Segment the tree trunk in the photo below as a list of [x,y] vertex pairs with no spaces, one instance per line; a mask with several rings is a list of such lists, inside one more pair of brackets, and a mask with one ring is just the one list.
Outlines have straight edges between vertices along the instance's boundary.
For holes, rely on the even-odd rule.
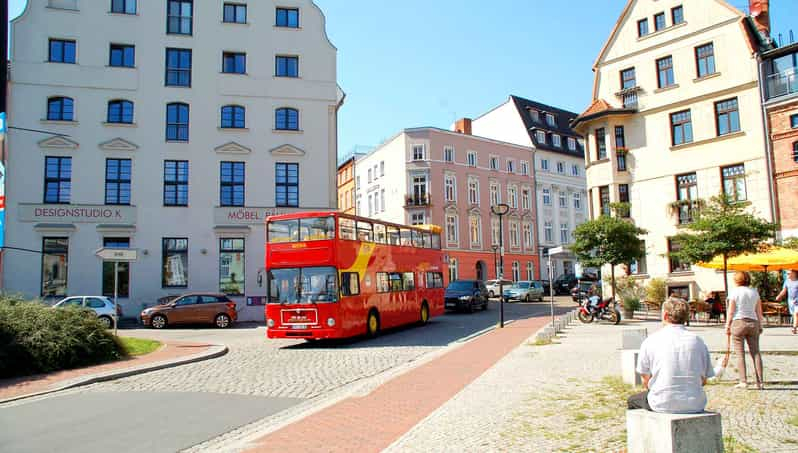
[[723,260],[724,282],[724,286],[725,296],[728,300],[729,294],[728,288],[728,284],[727,271],[728,273],[727,264],[727,256],[725,253],[723,256]]
[[611,264],[611,285],[612,299],[614,302],[616,297],[615,276],[615,271],[614,266],[615,265]]

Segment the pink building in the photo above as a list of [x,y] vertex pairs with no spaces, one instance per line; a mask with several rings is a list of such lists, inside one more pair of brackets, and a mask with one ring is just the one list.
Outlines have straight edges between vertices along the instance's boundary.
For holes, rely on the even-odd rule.
[[451,279],[490,279],[496,276],[494,245],[499,244],[499,218],[491,213],[491,206],[504,202],[512,208],[503,218],[504,277],[519,280],[539,278],[539,263],[536,230],[535,184],[532,167],[534,160],[532,148],[471,135],[470,120],[460,120],[456,126],[457,132],[433,128],[407,128],[356,162],[356,203],[358,215],[405,224],[436,224],[443,228],[443,244],[449,258]]

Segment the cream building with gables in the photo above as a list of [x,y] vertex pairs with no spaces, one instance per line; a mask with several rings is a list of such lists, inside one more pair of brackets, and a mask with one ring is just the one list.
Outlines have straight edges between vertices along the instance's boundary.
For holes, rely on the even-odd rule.
[[[609,210],[609,203],[630,202],[632,222],[649,231],[645,238],[647,257],[639,263],[630,263],[627,270],[637,278],[661,277],[667,280],[670,290],[689,299],[700,299],[706,291],[723,290],[722,274],[669,259],[669,252],[679,245],[668,240],[691,222],[696,200],[707,199],[724,191],[733,198],[751,202],[751,210],[761,217],[770,220],[774,219],[771,180],[760,98],[757,53],[767,42],[768,14],[749,17],[723,0],[629,0],[594,64],[595,79],[592,104],[572,124],[585,138],[585,159],[590,211],[593,218]],[[752,1],[752,11],[759,11],[767,2]]]

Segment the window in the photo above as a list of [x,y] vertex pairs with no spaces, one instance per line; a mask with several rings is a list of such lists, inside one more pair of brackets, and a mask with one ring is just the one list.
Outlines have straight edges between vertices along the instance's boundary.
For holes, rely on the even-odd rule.
[[[107,261],[103,261],[102,266],[102,296],[113,297],[115,288],[114,269],[115,267],[114,262]],[[116,281],[118,290],[117,293],[118,297],[126,298],[129,297],[129,263],[125,262],[119,262],[117,266],[117,272]],[[130,248],[130,238],[122,238],[114,237],[112,238],[104,238],[103,243],[103,248],[117,248],[126,249]]]
[[559,174],[565,174],[565,164],[562,162],[557,162],[556,166],[558,175]]
[[275,75],[279,77],[292,77],[294,78],[299,77],[298,67],[299,61],[299,57],[295,56],[276,56],[276,62]]
[[793,145],[793,150],[792,154],[793,160],[794,162],[798,163],[798,142],[794,142]]
[[518,208],[518,198],[517,187],[513,186],[509,186],[511,187],[508,187],[508,201],[511,208],[516,209]]
[[297,109],[291,108],[278,108],[275,113],[275,130],[293,130],[295,131],[299,130],[299,113]]
[[790,116],[790,122],[791,128],[795,129],[798,128],[798,114],[794,114]]
[[747,195],[745,177],[745,169],[744,164],[722,167],[723,191],[730,200],[730,201],[737,202],[744,201],[747,199]]
[[672,144],[674,146],[692,142],[693,138],[691,118],[691,113],[690,109],[685,111],[677,112],[670,115],[671,124]]
[[105,185],[105,204],[110,205],[131,205],[131,185],[132,163],[131,159],[119,159],[111,158],[106,160]]
[[654,15],[654,19],[655,31],[659,31],[665,28],[666,28],[666,19],[664,11],[663,13],[659,13]]
[[444,147],[444,160],[447,162],[454,162],[454,148],[450,147]]
[[603,160],[607,159],[606,138],[605,128],[600,128],[595,131],[596,148],[597,152],[597,160]]
[[427,193],[428,195],[427,184],[427,174],[420,174],[418,175],[413,175],[411,180],[412,184],[412,191],[411,202],[408,204],[415,205],[426,205],[428,200]]
[[226,23],[232,23],[245,24],[247,21],[247,5],[228,3],[223,4],[223,21]]
[[727,100],[718,102],[715,105],[717,130],[717,135],[720,136],[740,131],[740,124],[737,98]]
[[556,126],[554,114],[547,113],[546,116],[546,122],[548,126],[554,127]]
[[167,288],[188,286],[188,238],[163,238],[162,243],[162,287]]
[[135,48],[133,45],[111,44],[109,54],[109,66],[116,67],[135,67]]
[[468,187],[469,203],[473,205],[479,205],[479,185],[477,180],[473,179],[469,179],[468,183]]
[[682,4],[678,6],[674,7],[671,10],[672,25],[676,25],[680,24],[684,22],[684,16]]
[[189,107],[187,104],[177,103],[172,103],[167,105],[167,116],[166,139],[168,141],[178,141],[187,142],[189,139]]
[[48,99],[47,120],[54,121],[74,121],[74,102],[72,98],[66,97],[54,97]]
[[456,216],[450,215],[446,215],[446,239],[449,244],[456,244],[458,241],[458,221]]
[[412,157],[414,161],[420,161],[425,160],[425,149],[424,145],[413,145],[412,148]]
[[48,61],[51,62],[75,64],[76,62],[76,42],[72,40],[49,39],[49,52]]
[[193,10],[193,0],[168,0],[167,21],[167,33],[190,35],[192,34]]
[[576,141],[574,138],[570,137],[568,137],[567,141],[568,149],[571,151],[575,151],[576,149]]
[[184,161],[165,160],[164,165],[164,206],[188,206],[189,170],[189,161]]
[[656,60],[657,69],[658,73],[658,89],[666,88],[674,85],[675,81],[673,67],[672,57],[670,56]]
[[599,193],[600,211],[601,215],[610,215],[610,207],[609,186],[600,186],[599,189]]
[[380,192],[381,212],[385,212],[386,208],[385,199],[385,189],[382,189]]
[[166,65],[165,86],[176,86],[191,87],[192,56],[192,50],[188,49],[182,49],[168,48],[166,51]]
[[458,261],[455,257],[450,259],[449,268],[449,280],[450,282],[455,281],[458,279]]
[[107,113],[107,123],[116,124],[132,124],[134,117],[134,106],[132,102],[125,100],[114,100],[108,102]]
[[355,272],[341,272],[341,292],[343,296],[355,296],[360,294],[359,273]]
[[[629,267],[631,274],[635,275],[646,274],[647,272],[647,265],[646,254],[639,260],[634,260],[630,263]],[[645,251],[645,242],[643,242],[643,248]]]
[[530,119],[534,122],[539,122],[540,120],[539,116],[539,112],[536,110],[530,109],[529,111]]
[[621,90],[625,90],[637,87],[636,86],[636,75],[635,68],[629,68],[621,71]]
[[572,176],[578,177],[579,175],[580,177],[580,167],[576,164],[574,164],[571,166],[572,170]]
[[716,70],[715,64],[714,49],[713,43],[709,43],[695,48],[695,53],[697,73],[697,78],[705,77],[709,75],[715,74]]
[[245,294],[245,240],[242,238],[220,238],[219,269],[219,288],[220,292],[227,295],[240,296]]
[[491,245],[498,245],[500,241],[500,237],[499,224],[500,221],[498,217],[492,216],[490,221],[491,227]]
[[477,156],[476,152],[470,151],[469,151],[467,155],[467,158],[468,166],[472,167],[476,167],[477,165]]
[[493,170],[498,170],[499,165],[499,161],[498,157],[492,156],[490,158],[490,169]]
[[545,171],[549,171],[549,163],[548,159],[542,159],[541,162],[541,169]]
[[514,248],[519,248],[520,246],[519,230],[519,226],[517,222],[510,222],[509,227],[510,245]]
[[444,193],[446,201],[456,201],[456,179],[454,175],[446,175],[444,179]]
[[507,160],[507,172],[509,173],[513,173],[515,172],[515,168],[514,161],[512,160]]
[[542,189],[542,195],[543,203],[546,207],[551,205],[551,194],[550,190],[551,189],[546,188]]
[[224,207],[236,206],[242,208],[245,204],[245,162],[221,162],[220,167],[220,205]]
[[368,197],[368,216],[372,216],[374,214],[373,203],[373,194],[369,194]]
[[470,245],[473,247],[479,246],[481,243],[481,218],[478,216],[470,216],[469,219]]
[[522,202],[522,209],[527,210],[531,209],[531,190],[528,188],[523,188],[522,191],[521,204]]
[[246,74],[246,54],[238,52],[223,52],[223,58],[222,71],[223,73],[240,74]]
[[552,138],[553,144],[554,146],[559,148],[562,146],[561,141],[561,136],[557,134],[553,134]]
[[276,179],[275,183],[276,201],[276,206],[281,207],[299,207],[299,164],[295,163],[276,163]]
[[562,208],[567,208],[567,196],[566,192],[561,191],[560,190],[558,200],[559,198],[559,207]]
[[294,8],[276,8],[276,26],[280,27],[297,28],[299,27],[299,10]]
[[444,286],[442,273],[438,272],[426,272],[426,288],[443,288]]
[[70,203],[71,195],[71,157],[45,157],[45,178],[44,203],[59,204],[66,204]]
[[526,279],[529,280],[534,280],[534,266],[532,262],[527,262],[526,269]]
[[545,221],[544,224],[544,237],[546,242],[549,243],[553,242],[553,226],[551,221]]
[[535,133],[535,137],[538,144],[546,144],[546,134],[544,131],[538,130]]
[[521,175],[529,175],[529,163],[526,161],[521,161],[520,166],[521,171]]
[[136,0],[111,0],[111,12],[119,14],[136,14]]
[[677,186],[677,193],[679,224],[687,224],[692,223],[696,207],[694,203],[698,200],[697,181],[696,173],[691,173],[676,176]]
[[368,168],[367,171],[367,181],[370,185],[373,181],[373,173],[371,168]]
[[637,22],[638,28],[638,36],[641,37],[645,36],[649,34],[649,30],[648,19],[646,18],[647,19],[642,19]]
[[567,223],[562,223],[560,233],[561,231],[560,243],[563,244],[568,244],[570,240],[570,234],[569,230],[568,225]]
[[520,266],[518,262],[514,261],[512,264],[512,269],[513,281],[517,281],[516,282],[520,280]]
[[615,145],[616,149],[626,149],[625,136],[625,131],[624,126],[615,126]]
[[522,229],[523,229],[524,245],[526,249],[532,249],[533,244],[532,243],[532,229],[531,224],[528,223],[524,223]]
[[42,240],[42,253],[41,276],[42,285],[41,294],[44,297],[49,297],[64,296],[67,294],[68,272],[68,238],[60,237],[44,237]]
[[412,212],[411,215],[410,224],[413,225],[423,225],[426,223],[425,218],[425,214],[422,212]]
[[[629,184],[619,184],[618,186],[619,196],[618,201],[621,203],[626,203],[626,204],[630,203]],[[619,213],[621,217],[628,218],[630,215],[629,208],[622,208],[624,209],[619,209]]]
[[627,158],[626,160],[627,151],[624,149],[617,149],[616,151],[617,171],[622,172],[627,171]]
[[245,128],[245,107],[234,105],[229,105],[227,106],[223,106],[221,110],[221,128],[233,128],[240,129]]
[[579,193],[573,193],[573,205],[575,210],[581,210],[581,194]]
[[670,273],[685,272],[689,272],[691,268],[690,264],[682,262],[677,258],[670,256],[671,253],[680,251],[681,247],[679,243],[672,239],[668,239],[669,262],[670,264]]

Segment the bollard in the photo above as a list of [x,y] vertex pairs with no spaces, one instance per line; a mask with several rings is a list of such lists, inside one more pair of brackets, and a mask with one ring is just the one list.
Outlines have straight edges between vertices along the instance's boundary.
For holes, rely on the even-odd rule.
[[639,350],[623,350],[621,353],[621,361],[622,379],[625,384],[631,385],[637,387],[642,385],[642,380],[640,376],[636,371],[636,367],[639,355]]
[[626,328],[621,331],[621,350],[638,350],[647,336],[647,328]]

